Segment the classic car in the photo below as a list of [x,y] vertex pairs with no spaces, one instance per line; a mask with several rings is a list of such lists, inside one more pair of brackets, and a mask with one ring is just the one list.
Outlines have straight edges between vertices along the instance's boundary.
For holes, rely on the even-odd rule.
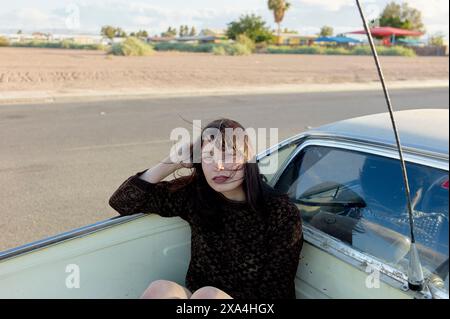
[[[399,157],[388,113],[375,114],[336,122],[301,133],[286,140],[257,155],[259,166],[267,165],[273,156],[278,156],[278,170],[273,174],[265,175],[269,184],[287,193],[300,209],[304,224],[305,243],[303,247],[295,281],[297,298],[448,298],[449,188],[449,114],[448,109],[423,109],[395,112],[402,143],[414,206],[414,219],[416,243],[426,282],[422,291],[409,290],[407,274],[410,247],[409,222]],[[165,218],[144,212],[131,216],[120,216],[9,250],[0,253],[0,298],[138,298],[151,281],[162,278],[183,284],[190,259],[190,229],[188,224],[180,218]]]

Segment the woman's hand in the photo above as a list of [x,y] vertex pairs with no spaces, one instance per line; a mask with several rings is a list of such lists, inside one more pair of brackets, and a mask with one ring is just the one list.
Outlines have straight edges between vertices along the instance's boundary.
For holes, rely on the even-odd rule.
[[176,147],[172,147],[168,160],[172,163],[181,165],[180,167],[188,168],[192,168],[194,163],[197,163],[201,161],[201,157],[194,154],[201,154],[201,150],[200,139],[196,139],[195,143],[185,143],[180,146]]

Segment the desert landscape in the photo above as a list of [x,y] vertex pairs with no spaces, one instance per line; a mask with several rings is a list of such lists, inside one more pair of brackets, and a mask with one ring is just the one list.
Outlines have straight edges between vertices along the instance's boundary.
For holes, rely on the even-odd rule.
[[[248,56],[217,56],[207,53],[158,52],[148,57],[124,57],[108,55],[102,51],[26,48],[0,48],[0,94],[8,92],[47,91],[66,93],[71,91],[78,92],[85,90],[148,89],[188,89],[229,88],[245,86],[250,87],[262,87],[282,85],[348,83],[365,83],[379,81],[372,56],[342,56],[270,54],[256,54]],[[407,81],[440,80],[448,79],[449,71],[449,57],[381,57],[387,81]]]

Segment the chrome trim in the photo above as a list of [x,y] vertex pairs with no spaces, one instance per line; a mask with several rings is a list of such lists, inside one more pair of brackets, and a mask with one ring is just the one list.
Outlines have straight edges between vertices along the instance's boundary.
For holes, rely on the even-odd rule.
[[111,227],[125,223],[144,217],[147,214],[135,214],[137,215],[125,216],[120,216],[116,217],[79,228],[50,237],[7,250],[0,252],[0,262],[5,260],[25,254],[32,251],[42,249],[61,242],[90,235],[91,234]]
[[292,158],[295,157],[298,152],[298,148],[301,147],[302,139],[307,135],[303,135],[290,138],[278,144],[259,154],[256,158],[257,162],[266,157],[272,155],[276,151],[288,146],[296,144],[296,148],[292,150],[291,154],[287,158],[277,170],[277,172],[273,174],[272,179],[269,184],[269,185],[273,186],[275,181],[277,181],[280,176],[285,169],[291,161]]
[[[399,160],[398,152],[393,145],[383,144],[374,144],[366,141],[350,139],[341,137],[317,134],[303,134],[297,136],[296,139],[304,140],[292,154],[290,158],[284,165],[283,169],[305,148],[309,146],[320,146],[331,147],[372,154]],[[448,158],[438,157],[433,154],[433,158],[429,153],[420,153],[416,150],[404,149],[404,155],[405,161],[444,170],[449,171],[449,167]],[[280,172],[275,175],[274,176],[275,185],[282,172],[280,168]],[[257,157],[258,161],[262,157],[270,155],[274,150],[269,153],[263,152],[261,157]]]
[[[325,140],[321,141],[314,140],[309,140],[301,145],[301,150],[305,144],[309,144],[304,147],[313,145],[320,146],[332,147],[377,155],[394,159],[399,160],[398,152],[394,148],[388,147],[385,145],[374,145],[367,143],[356,141],[348,141],[344,140],[336,141],[329,141]],[[418,164],[443,170],[448,171],[449,167],[448,161],[441,159],[425,157],[423,155],[416,153],[411,153],[407,150],[405,150],[405,160],[408,162]]]
[[[330,125],[325,125],[308,131],[309,135],[318,135],[335,137],[339,137],[351,140],[357,140],[364,141],[371,144],[378,145],[382,145],[380,144],[396,147],[396,143],[394,139],[390,140],[384,135],[384,139],[380,139],[376,136],[377,130],[373,132],[374,136],[363,136],[359,135],[357,130],[354,130],[354,132],[342,132],[330,130]],[[427,149],[428,145],[424,144],[423,145],[417,144],[415,145],[402,143],[402,150],[408,150],[411,152],[417,152],[431,157],[435,156],[444,158],[449,159],[448,148],[437,150],[438,149],[433,150]],[[386,133],[382,129],[379,133]],[[393,139],[393,131],[392,134]],[[448,139],[447,142],[448,145]]]
[[[311,138],[320,138],[338,140],[344,140],[363,143],[373,145],[389,148],[397,149],[395,144],[384,143],[379,141],[362,139],[355,136],[343,135],[338,135],[331,132],[322,131],[318,128],[306,132],[300,133],[288,139],[293,140],[302,138],[306,137]],[[449,162],[449,154],[434,152],[406,146],[402,146],[403,150],[413,154],[421,155],[421,156],[443,160]]]
[[[319,140],[330,141],[338,143],[340,142],[347,143],[351,146],[350,150],[361,151],[352,145],[356,144],[362,147],[368,147],[376,155],[386,156],[395,159],[399,159],[395,153],[397,150],[395,145],[374,142],[353,138],[311,131],[313,132],[306,132],[296,135],[281,142],[260,153],[256,157],[258,162],[262,158],[271,154],[276,150],[292,143],[300,143],[301,139],[310,140]],[[433,153],[416,149],[404,147],[404,151],[408,156],[408,161],[415,163],[433,167],[449,171],[449,159],[448,154]],[[388,151],[395,152],[389,155]],[[303,143],[299,147],[303,148]],[[301,151],[300,149],[295,152]]]
[[307,134],[303,133],[290,138],[286,139],[279,143],[262,152],[261,152],[256,156],[256,160],[258,161],[262,158],[270,155],[277,150],[281,148],[290,144],[300,143],[301,139],[307,136]]
[[[354,144],[371,146],[372,148],[375,147],[385,150],[392,150],[398,152],[396,145],[374,142],[353,138],[331,135],[325,135],[316,133],[308,135],[310,138],[319,139],[347,142]],[[426,159],[425,165],[431,165],[428,163],[432,162],[441,163],[440,165],[445,165],[445,168],[441,168],[446,170],[450,169],[449,168],[448,164],[449,160],[448,154],[435,153],[427,151],[424,151],[414,148],[403,147],[404,152],[409,154],[411,156]]]
[[395,288],[403,291],[413,298],[428,299],[432,298],[431,294],[427,291],[423,292],[419,292],[411,291],[408,287],[407,277],[404,273],[376,258],[356,250],[343,242],[315,228],[305,224],[303,227],[304,237],[305,241],[317,248],[353,266],[359,270],[367,273],[367,267],[370,266],[372,271],[376,270],[380,272],[380,279],[387,284]]

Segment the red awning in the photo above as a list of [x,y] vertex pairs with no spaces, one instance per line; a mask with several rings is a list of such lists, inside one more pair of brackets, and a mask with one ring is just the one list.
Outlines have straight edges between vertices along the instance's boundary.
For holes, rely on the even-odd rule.
[[[371,33],[373,36],[380,37],[393,36],[391,35],[400,36],[420,36],[424,34],[423,32],[418,31],[414,31],[396,28],[390,27],[373,27],[375,28],[371,28]],[[366,34],[365,30],[359,30],[361,31],[348,32],[351,34]]]

